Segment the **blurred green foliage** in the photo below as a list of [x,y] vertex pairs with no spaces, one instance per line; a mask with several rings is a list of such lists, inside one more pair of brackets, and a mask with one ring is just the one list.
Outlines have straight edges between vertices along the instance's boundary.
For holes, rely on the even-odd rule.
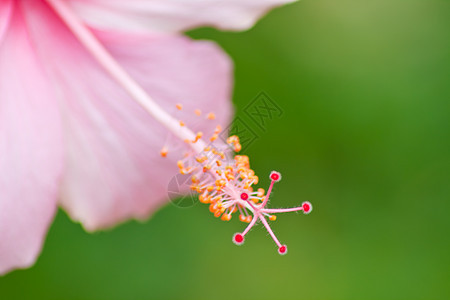
[[273,226],[280,239],[289,246],[289,255],[281,257],[264,229],[259,226],[248,235],[245,246],[237,247],[231,243],[232,234],[245,227],[235,219],[228,223],[216,220],[204,205],[181,209],[169,204],[144,223],[130,222],[107,232],[87,234],[60,211],[50,231],[42,254],[34,268],[14,272],[0,279],[0,299],[450,299],[450,293],[450,55],[450,2],[442,0],[385,0],[367,1],[345,0],[305,0],[276,10],[247,32],[234,33],[203,29],[190,32],[191,37],[216,40],[232,57],[236,65],[236,84],[234,98],[237,114],[254,126],[242,110],[263,89],[284,111],[283,117],[268,122],[265,132],[255,127],[259,139],[246,150],[264,188],[268,185],[267,175],[273,168],[283,173],[283,180],[277,185],[271,202],[274,207],[292,206],[309,199],[315,210],[308,216],[293,213],[280,216]]

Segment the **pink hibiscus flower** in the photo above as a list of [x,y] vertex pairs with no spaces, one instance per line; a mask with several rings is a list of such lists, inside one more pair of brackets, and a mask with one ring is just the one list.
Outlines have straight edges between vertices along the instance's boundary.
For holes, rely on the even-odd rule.
[[[106,228],[130,218],[144,219],[167,201],[167,184],[177,170],[176,162],[187,147],[202,152],[203,143],[184,144],[185,139],[199,140],[193,132],[178,122],[182,119],[207,135],[213,135],[217,124],[228,124],[232,114],[230,95],[232,84],[232,63],[219,47],[210,42],[192,40],[177,33],[192,27],[207,25],[236,30],[247,29],[269,8],[293,0],[213,0],[207,1],[177,0],[0,0],[0,274],[16,268],[28,267],[34,263],[58,205],[62,206],[74,220],[81,222],[88,231]],[[197,107],[206,112],[214,111],[216,119],[200,117],[192,113]],[[160,149],[170,143],[170,148],[167,157],[161,158]],[[178,101],[184,104],[183,110],[176,110],[175,105]]]

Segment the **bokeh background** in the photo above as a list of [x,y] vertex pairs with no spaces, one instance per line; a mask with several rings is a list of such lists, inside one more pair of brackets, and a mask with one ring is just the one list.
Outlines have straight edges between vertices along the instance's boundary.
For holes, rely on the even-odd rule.
[[[275,207],[294,206],[306,200],[313,202],[314,210],[310,215],[292,213],[279,216],[273,227],[281,240],[288,245],[289,255],[279,256],[273,242],[261,226],[250,232],[243,247],[237,247],[231,243],[232,234],[246,226],[235,219],[228,223],[215,219],[204,204],[182,209],[169,204],[143,224],[133,221],[106,232],[88,234],[77,224],[71,222],[64,212],[59,212],[51,229],[39,260],[32,269],[15,271],[0,279],[0,299],[450,299],[450,2],[443,0],[304,0],[274,11],[247,32],[231,33],[206,28],[188,32],[194,38],[215,40],[231,55],[236,65],[234,101],[238,116],[253,127],[259,138],[243,152],[251,157],[252,166],[261,178],[261,187],[268,187],[267,175],[274,168],[283,173],[283,180],[276,185],[271,204]],[[244,109],[262,89],[284,110],[283,115],[268,122],[264,132],[244,114]]]

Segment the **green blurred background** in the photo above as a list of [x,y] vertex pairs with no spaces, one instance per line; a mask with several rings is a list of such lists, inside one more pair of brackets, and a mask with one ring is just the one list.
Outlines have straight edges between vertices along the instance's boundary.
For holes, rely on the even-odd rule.
[[284,111],[283,116],[267,123],[266,132],[254,127],[259,137],[245,152],[251,157],[252,166],[261,178],[261,186],[266,187],[269,183],[266,175],[274,168],[283,173],[283,179],[276,187],[272,207],[292,206],[309,199],[315,210],[308,216],[294,213],[281,215],[272,227],[289,249],[289,255],[279,256],[273,242],[261,226],[253,230],[241,248],[230,243],[232,235],[246,226],[235,219],[228,223],[215,219],[204,204],[182,209],[169,204],[144,223],[130,222],[107,232],[88,234],[77,224],[72,223],[63,211],[59,213],[50,231],[42,254],[33,268],[13,272],[0,279],[0,299],[450,299],[450,293],[450,39],[450,2],[434,0],[340,0],[304,0],[272,12],[249,31],[238,33],[220,32],[213,29],[200,29],[189,33],[192,37],[216,40],[232,57],[236,65],[236,83],[234,101],[238,115],[251,124],[242,109],[263,89]]

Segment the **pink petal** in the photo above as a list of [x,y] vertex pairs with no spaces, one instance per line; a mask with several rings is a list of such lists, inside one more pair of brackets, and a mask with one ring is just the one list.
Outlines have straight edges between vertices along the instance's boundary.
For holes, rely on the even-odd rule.
[[177,32],[200,26],[214,26],[222,29],[239,30],[248,29],[272,7],[296,1],[294,0],[213,0],[206,1],[190,0],[126,0],[66,0],[89,25],[97,28],[127,31]]
[[0,204],[0,275],[14,268],[23,268],[32,265],[41,249],[46,233],[55,213],[59,180],[62,169],[62,149],[59,113],[48,87],[43,70],[36,59],[19,10],[15,7],[11,21],[0,44]]
[[[89,230],[104,228],[132,217],[145,218],[162,204],[167,203],[167,184],[177,173],[176,161],[182,157],[183,143],[170,138],[168,131],[151,117],[125,93],[123,89],[100,67],[51,12],[34,1],[27,2],[29,27],[38,43],[41,56],[53,76],[54,84],[63,100],[61,104],[65,112],[67,164],[63,187],[62,205],[69,213],[73,219],[78,220]],[[211,134],[218,123],[227,124],[231,116],[230,92],[231,88],[231,63],[228,58],[215,44],[208,42],[195,42],[187,38],[169,36],[161,37],[124,35],[96,33],[109,51],[163,108],[179,115],[187,124],[193,124],[207,134]],[[193,112],[197,107],[206,112],[215,111],[218,117],[215,121],[197,117]],[[169,143],[169,156],[163,159],[159,153],[165,143]],[[178,101],[185,105],[184,111],[176,111],[175,105]],[[41,18],[47,20],[46,26],[40,23]]]
[[5,1],[0,1],[0,44],[2,40],[2,38],[8,27],[10,18],[12,13],[12,0],[3,0]]

